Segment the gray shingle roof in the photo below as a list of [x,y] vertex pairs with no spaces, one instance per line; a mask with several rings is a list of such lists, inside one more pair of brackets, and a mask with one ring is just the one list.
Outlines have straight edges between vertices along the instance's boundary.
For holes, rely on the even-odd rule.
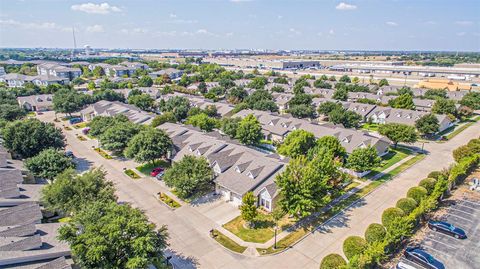
[[0,210],[0,226],[6,226],[21,225],[29,223],[35,223],[41,220],[43,216],[42,215],[39,205],[36,203],[25,203],[12,207],[11,207]]

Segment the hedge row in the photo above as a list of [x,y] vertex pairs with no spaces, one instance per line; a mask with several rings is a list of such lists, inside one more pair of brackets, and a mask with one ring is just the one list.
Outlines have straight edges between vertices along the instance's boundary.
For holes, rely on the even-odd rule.
[[[395,207],[389,208],[384,211],[382,215],[382,224],[374,223],[369,226],[365,233],[365,239],[357,236],[351,236],[344,241],[343,248],[345,256],[348,258],[349,262],[345,264],[339,261],[340,254],[331,254],[325,257],[321,264],[320,268],[324,269],[329,268],[369,268],[374,267],[387,259],[389,255],[399,249],[401,244],[412,235],[423,217],[428,213],[437,208],[439,200],[456,184],[464,180],[468,175],[480,162],[480,153],[467,154],[461,159],[448,171],[435,171],[430,173],[427,178],[421,181],[418,186],[410,188],[407,194],[407,198],[403,198],[398,201]],[[332,267],[333,261],[329,261],[335,257],[335,261],[336,267]],[[468,145],[480,146],[470,141]],[[331,265],[325,268],[324,264]],[[472,139],[479,142],[480,139]]]

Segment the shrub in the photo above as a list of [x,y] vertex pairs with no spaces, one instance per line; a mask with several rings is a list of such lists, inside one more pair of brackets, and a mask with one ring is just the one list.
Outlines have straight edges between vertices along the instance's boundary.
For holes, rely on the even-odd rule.
[[430,178],[438,179],[441,176],[443,176],[443,173],[439,171],[433,171],[429,173],[427,177]]
[[407,197],[413,198],[417,203],[420,203],[421,201],[428,193],[427,189],[423,188],[425,187],[423,187],[419,186],[410,188],[407,193]]
[[410,214],[418,205],[418,204],[415,199],[409,198],[403,198],[399,200],[398,200],[395,206],[403,210],[406,214]]
[[335,269],[340,268],[346,265],[346,261],[345,260],[341,255],[337,254],[329,254],[323,258],[320,267],[320,269]]
[[463,159],[467,157],[469,157],[475,154],[475,153],[468,145],[464,145],[454,150],[452,154],[456,162],[460,162]]
[[366,240],[359,236],[351,236],[347,238],[346,238],[344,242],[343,243],[343,250],[345,255],[349,260],[354,257],[354,256],[362,253],[365,248],[366,248],[367,244]]
[[385,238],[386,234],[386,230],[384,226],[380,224],[376,223],[373,223],[369,225],[365,232],[365,238],[368,243],[378,242],[383,240]]
[[402,217],[405,215],[405,212],[401,209],[397,207],[393,207],[386,209],[382,214],[382,223],[384,226],[388,228],[397,218]]
[[422,180],[421,180],[419,184],[419,186],[424,187],[427,191],[429,195],[433,190],[437,181],[435,178],[426,178]]

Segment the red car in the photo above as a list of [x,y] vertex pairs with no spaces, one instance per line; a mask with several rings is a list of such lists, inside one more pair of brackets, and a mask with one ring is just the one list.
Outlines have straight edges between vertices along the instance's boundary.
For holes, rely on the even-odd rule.
[[150,174],[152,177],[156,177],[158,175],[163,173],[164,172],[164,168],[160,167],[156,167],[158,168],[154,168]]

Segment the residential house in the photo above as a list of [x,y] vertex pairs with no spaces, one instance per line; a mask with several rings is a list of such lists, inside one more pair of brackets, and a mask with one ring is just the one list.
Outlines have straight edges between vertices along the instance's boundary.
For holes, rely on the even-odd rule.
[[292,99],[294,95],[289,93],[272,93],[273,99],[273,100],[278,107],[280,112],[285,112],[288,108],[288,102]]
[[[159,89],[158,88],[150,87],[138,87],[134,89],[136,89],[140,91],[145,94],[147,94],[153,98],[154,99],[156,99],[160,97],[161,95],[161,93]],[[121,94],[127,99],[130,93],[133,89],[128,88],[124,88],[122,89],[113,89],[113,91],[114,91]]]
[[76,78],[81,76],[82,72],[83,71],[79,68],[69,67],[55,63],[43,63],[37,65],[37,71],[38,75],[48,76],[52,76],[62,78],[68,79],[70,81],[74,80]]
[[235,80],[234,82],[236,86],[246,87],[252,80],[250,79],[237,79],[239,80]]
[[[181,160],[184,156],[189,155],[206,158],[214,172],[215,192],[223,196],[224,199],[236,206],[242,204],[242,197],[248,192],[252,191],[257,197],[258,205],[271,212],[274,208],[277,197],[276,187],[271,186],[274,182],[274,178],[283,169],[288,161],[275,154],[270,154],[261,152],[249,147],[239,144],[235,141],[231,140],[217,132],[205,133],[195,128],[171,123],[164,123],[156,128],[164,130],[171,137],[174,144],[174,149],[170,156],[174,162]],[[264,192],[267,191],[268,195]]]
[[6,83],[8,87],[24,87],[26,83],[32,83],[38,86],[47,86],[53,84],[66,84],[69,82],[67,78],[64,78],[47,75],[30,76],[16,73],[10,73],[0,77],[0,82]]
[[264,111],[250,110],[243,110],[232,116],[243,118],[248,115],[253,114],[261,124],[265,140],[283,141],[290,132],[299,129],[308,131],[314,134],[316,138],[320,138],[329,135],[336,137],[349,154],[355,149],[370,146],[375,147],[379,155],[383,155],[387,152],[390,145],[391,144],[389,140],[381,136],[374,136],[366,132],[352,129],[348,129],[334,125],[324,124],[321,125],[304,119],[299,119],[292,117],[289,115],[278,115]]
[[148,75],[154,79],[166,75],[172,80],[180,78],[184,73],[184,71],[173,68],[168,68],[166,69],[153,72],[152,72]]
[[[418,111],[403,109],[398,109],[387,107],[383,107],[377,106],[367,115],[368,119],[375,123],[381,124],[390,123],[398,123],[405,124],[411,126],[415,126],[415,122],[423,116],[430,113],[423,111]],[[439,121],[440,126],[439,131],[440,132],[454,125],[451,120],[445,115],[434,114]]]
[[112,102],[110,101],[102,100],[90,105],[84,109],[80,111],[82,119],[85,121],[89,121],[98,116],[113,116],[121,114],[126,116],[131,122],[146,125],[150,124],[156,114],[146,112],[140,109],[135,106],[123,103],[116,101]]
[[343,108],[349,111],[352,111],[362,116],[363,121],[366,121],[367,119],[367,115],[377,106],[375,105],[361,103],[349,102],[338,102],[342,104]]
[[413,98],[413,102],[415,106],[415,110],[429,112],[431,111],[433,106],[436,100],[426,99]]
[[53,109],[53,94],[43,94],[41,95],[21,96],[16,98],[19,104],[19,105],[29,111],[48,111]]

